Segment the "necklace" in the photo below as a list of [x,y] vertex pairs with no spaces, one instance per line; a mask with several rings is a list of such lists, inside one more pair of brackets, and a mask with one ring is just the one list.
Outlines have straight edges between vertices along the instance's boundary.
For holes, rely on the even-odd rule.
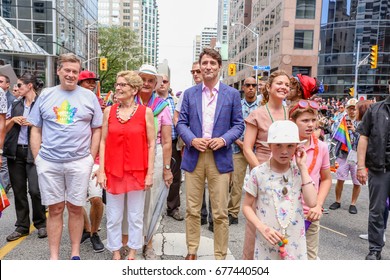
[[119,109],[121,108],[121,104],[118,105],[116,111],[116,116],[119,122],[122,124],[126,123],[132,118],[136,111],[138,106],[139,105],[134,102],[130,107],[133,105],[133,109],[131,113],[127,119],[124,119],[120,117]]
[[312,161],[308,169],[308,173],[311,174],[311,172],[312,172],[317,160],[317,158],[319,151],[318,143],[318,139],[313,135],[313,139],[314,147],[314,153]]
[[[274,120],[268,107],[268,103],[267,102],[265,106],[267,110],[267,111],[272,122],[273,124]],[[286,111],[285,106],[282,106],[284,111],[284,120],[286,120]]]
[[[293,168],[291,164],[290,165],[289,174],[287,175],[283,174],[281,179],[278,183],[280,184],[289,182],[289,176],[291,176],[292,183],[291,186],[287,185],[283,187],[281,192],[276,188],[272,188],[271,192],[274,204],[276,218],[279,225],[280,225],[283,237],[282,240],[278,243],[279,249],[279,254],[282,260],[288,258],[288,253],[286,250],[285,245],[288,244],[287,233],[287,228],[292,221],[294,212],[294,201],[287,196],[288,192],[288,186],[291,190],[291,194],[294,195],[295,193],[293,189],[294,185],[294,177]],[[289,211],[281,207],[276,207],[282,202],[286,202],[290,202],[290,207]],[[269,163],[270,169],[272,172],[271,165],[271,161]]]

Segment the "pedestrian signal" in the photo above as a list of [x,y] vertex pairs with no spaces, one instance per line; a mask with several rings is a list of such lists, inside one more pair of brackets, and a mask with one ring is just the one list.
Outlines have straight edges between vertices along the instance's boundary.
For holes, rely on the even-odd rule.
[[102,57],[101,59],[100,57],[100,71],[107,71],[107,58]]
[[374,45],[371,47],[370,58],[371,69],[375,69],[377,68],[378,52],[378,45]]
[[236,64],[232,63],[230,65],[229,63],[228,70],[228,76],[235,76],[236,74]]

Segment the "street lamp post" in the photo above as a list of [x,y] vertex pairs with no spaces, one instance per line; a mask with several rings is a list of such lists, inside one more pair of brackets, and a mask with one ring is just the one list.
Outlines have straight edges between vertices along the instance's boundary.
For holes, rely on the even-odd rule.
[[252,29],[241,23],[235,22],[234,21],[231,25],[231,26],[240,25],[244,27],[244,29],[246,29],[253,33],[253,34],[256,38],[256,70],[255,68],[256,81],[257,83],[258,77],[258,66],[259,60],[258,62],[259,56],[259,34],[252,30]]
[[98,23],[98,21],[94,21],[94,22],[88,25],[87,26],[87,70],[90,70],[90,59],[91,61],[90,56],[90,29],[93,25]]
[[127,72],[127,66],[128,62],[132,61],[134,59],[129,59],[131,60],[127,60],[125,63],[125,69]]

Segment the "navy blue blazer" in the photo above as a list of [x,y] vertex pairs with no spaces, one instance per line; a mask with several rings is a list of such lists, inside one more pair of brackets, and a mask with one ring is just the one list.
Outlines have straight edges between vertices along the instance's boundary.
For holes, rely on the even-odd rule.
[[[233,164],[231,144],[241,136],[244,130],[244,122],[242,114],[240,93],[235,89],[224,84],[220,83],[212,134],[212,138],[222,137],[226,141],[226,145],[214,152],[214,158],[217,168],[220,173],[227,173],[233,171]],[[189,172],[193,172],[197,164],[200,151],[191,146],[193,138],[202,138],[202,88],[203,82],[190,88],[185,91],[182,105],[177,126],[178,133],[186,144],[182,161],[181,168]]]

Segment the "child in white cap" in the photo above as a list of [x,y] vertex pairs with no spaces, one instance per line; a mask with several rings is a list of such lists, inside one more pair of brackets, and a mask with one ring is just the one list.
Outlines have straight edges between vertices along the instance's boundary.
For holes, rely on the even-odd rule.
[[[250,178],[244,188],[246,192],[243,207],[243,212],[247,220],[257,228],[254,255],[254,260],[276,260],[283,259],[296,260],[307,260],[304,217],[301,199],[302,195],[307,205],[313,208],[316,204],[317,194],[306,164],[306,154],[304,148],[298,145],[304,142],[299,139],[298,125],[290,121],[284,120],[274,122],[269,128],[267,141],[264,145],[269,145],[272,155],[270,160],[254,168],[251,172]],[[256,213],[251,207],[256,200]],[[295,161],[292,160],[295,154]]]

